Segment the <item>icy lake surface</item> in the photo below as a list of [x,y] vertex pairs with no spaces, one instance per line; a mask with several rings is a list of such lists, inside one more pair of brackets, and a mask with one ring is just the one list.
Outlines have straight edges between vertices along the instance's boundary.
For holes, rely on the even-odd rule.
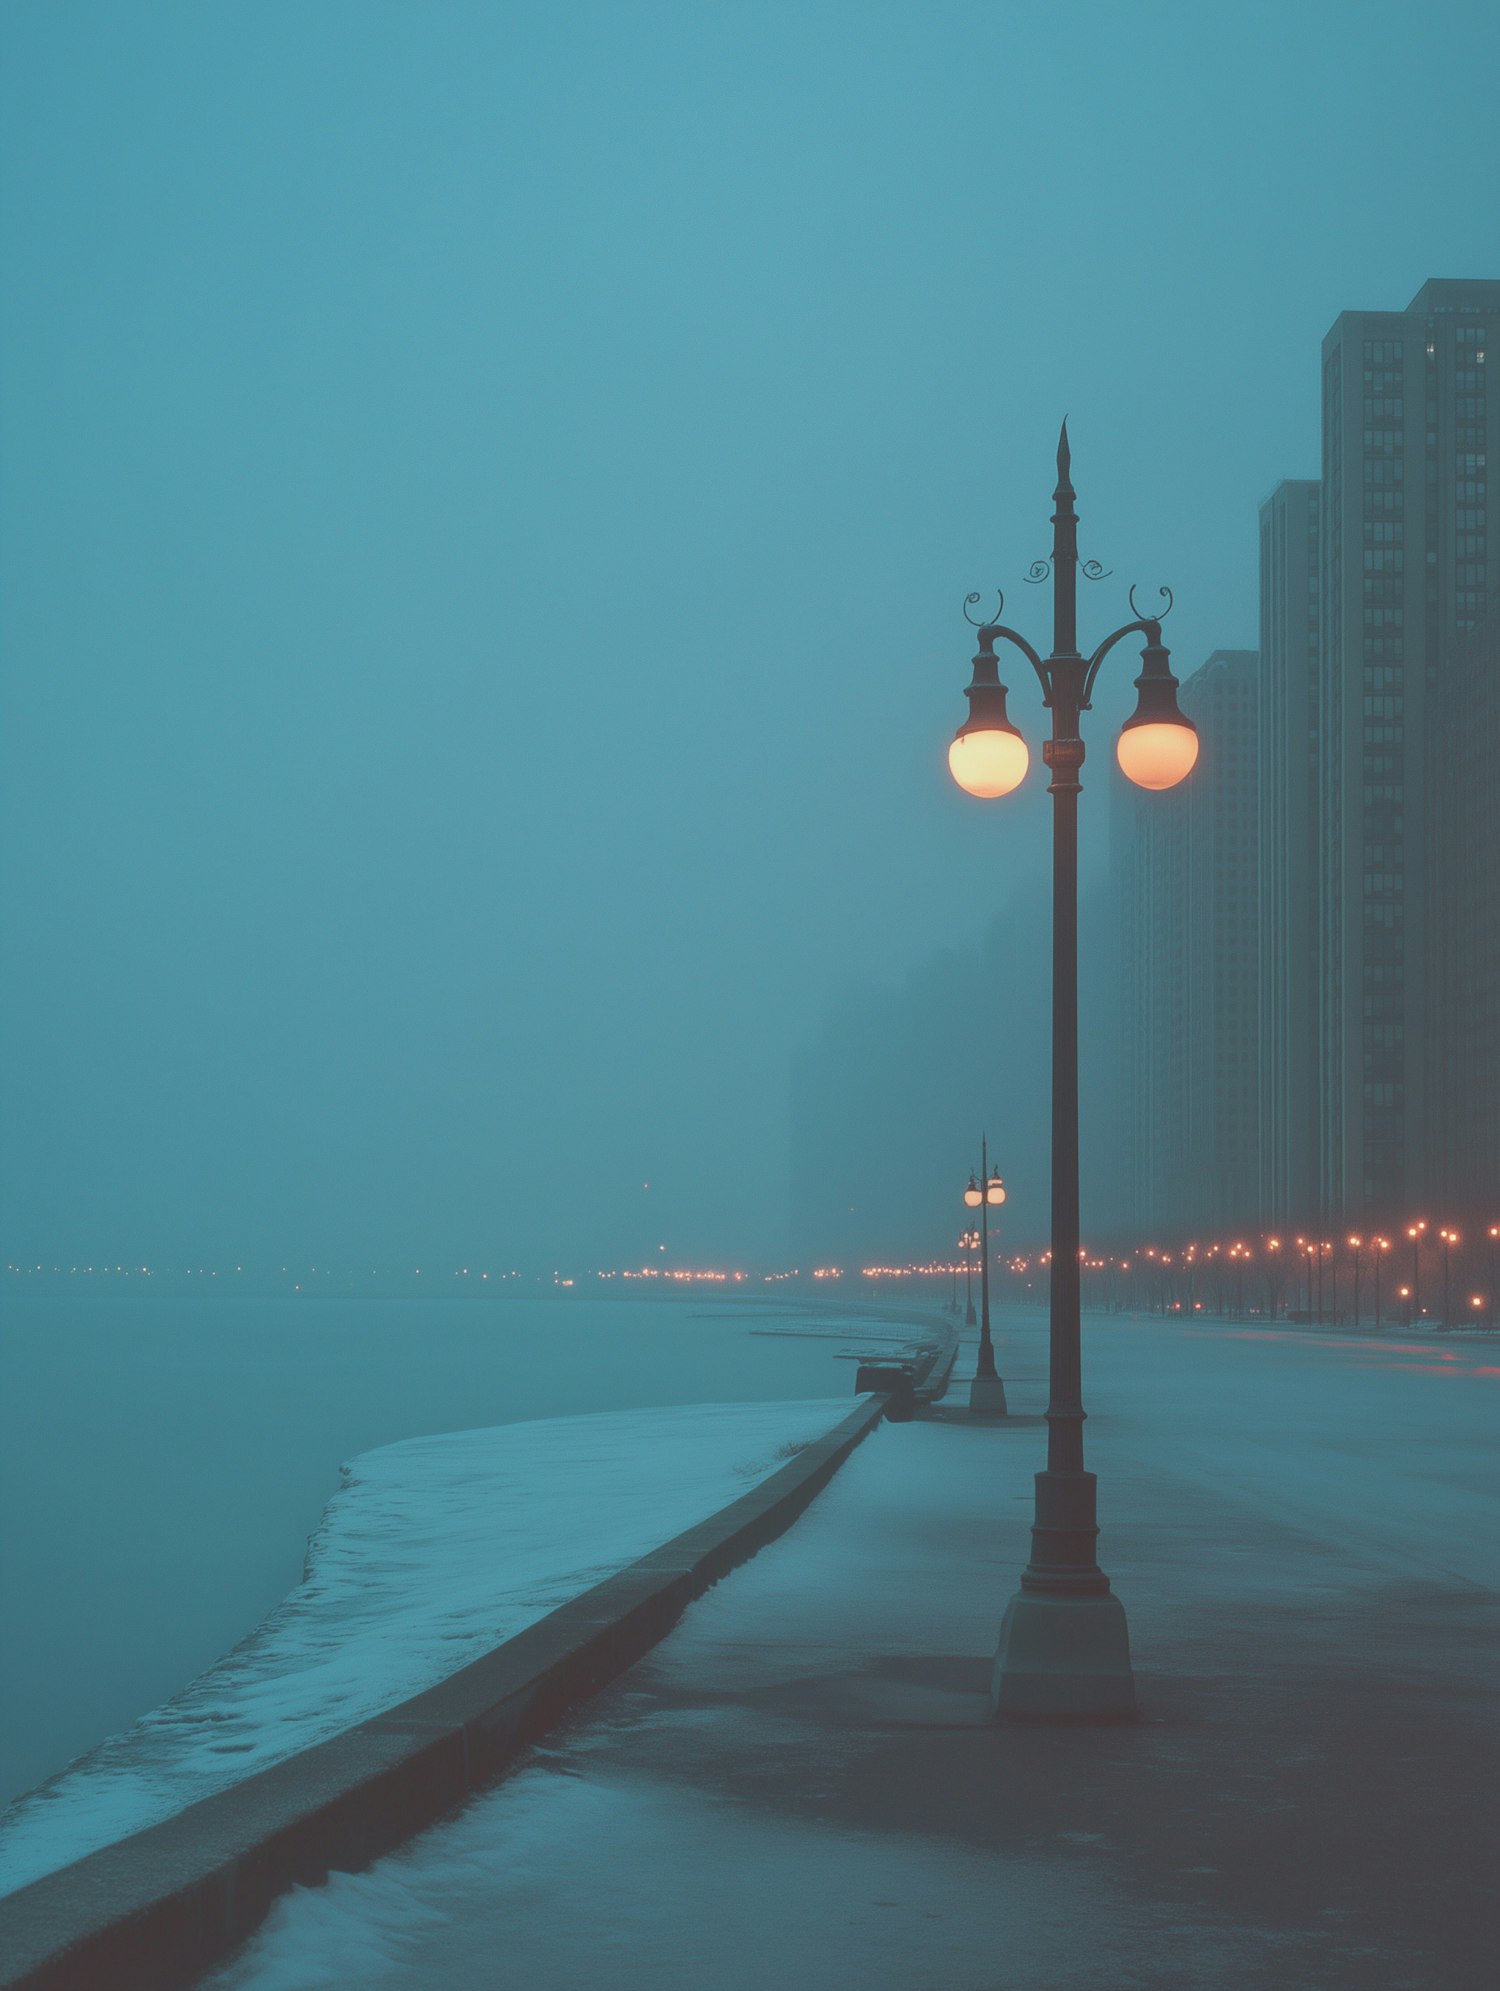
[[[593,1301],[552,1295],[491,1301],[28,1301],[8,1306],[0,1348],[0,1572],[7,1630],[0,1647],[0,1803],[28,1789],[174,1696],[238,1644],[300,1583],[309,1539],[338,1484],[341,1464],[389,1445],[366,1497],[401,1503],[401,1473],[424,1465],[422,1451],[399,1441],[524,1421],[679,1404],[756,1404],[853,1396],[843,1333],[823,1315],[824,1338],[751,1332],[771,1324],[796,1328],[805,1316],[701,1299]],[[632,1447],[616,1422],[614,1438],[560,1439],[558,1453],[617,1476]],[[777,1413],[719,1461],[742,1468],[809,1430],[781,1431]],[[244,1709],[270,1678],[236,1657]],[[561,1582],[593,1565],[555,1538]],[[723,1502],[705,1481],[682,1484],[700,1514]],[[490,1465],[501,1478],[524,1460],[524,1443]],[[634,1493],[636,1522],[651,1530],[648,1487]],[[237,1750],[236,1775],[260,1760],[255,1747]],[[454,1665],[471,1655],[456,1625]],[[861,1346],[881,1331],[860,1325],[851,1332]],[[426,1460],[432,1490],[442,1472]],[[342,1691],[335,1667],[327,1692]]]
[[723,1507],[849,1413],[849,1398],[758,1405],[695,1405],[542,1420],[410,1440],[356,1456],[310,1544],[306,1578],[252,1635],[179,1695],[16,1804],[0,1821],[0,1895],[364,1720],[440,1681],[566,1601]]

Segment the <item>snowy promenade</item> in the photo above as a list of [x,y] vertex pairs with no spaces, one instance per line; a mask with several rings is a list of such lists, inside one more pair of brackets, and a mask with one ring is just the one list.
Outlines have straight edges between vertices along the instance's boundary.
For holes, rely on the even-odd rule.
[[1129,1611],[1144,1719],[1132,1728],[1069,1731],[991,1725],[983,1699],[1000,1614],[1027,1552],[1031,1474],[1041,1462],[1046,1337],[1040,1315],[1005,1319],[999,1354],[1015,1417],[984,1427],[949,1409],[878,1432],[858,1450],[792,1529],[694,1605],[669,1637],[492,1793],[369,1871],[287,1899],[214,1987],[264,1991],[347,1985],[476,1991],[508,1983],[549,1991],[595,1982],[628,1991],[844,1991],[1200,1991],[1200,1987],[1460,1991],[1494,1982],[1496,1825],[1500,1823],[1500,1349],[1493,1341],[1321,1336],[1092,1318],[1085,1323],[1090,1462],[1100,1473],[1101,1557]]

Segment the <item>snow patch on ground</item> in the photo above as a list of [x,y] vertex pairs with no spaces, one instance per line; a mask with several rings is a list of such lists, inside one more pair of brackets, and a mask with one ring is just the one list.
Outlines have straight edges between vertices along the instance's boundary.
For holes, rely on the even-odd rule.
[[0,1895],[23,1885],[389,1708],[438,1682],[588,1588],[725,1506],[849,1414],[849,1398],[752,1405],[698,1405],[544,1420],[410,1440],[362,1453],[343,1469],[343,1482],[311,1539],[304,1580],[254,1633],[178,1695],[17,1802],[0,1819]]

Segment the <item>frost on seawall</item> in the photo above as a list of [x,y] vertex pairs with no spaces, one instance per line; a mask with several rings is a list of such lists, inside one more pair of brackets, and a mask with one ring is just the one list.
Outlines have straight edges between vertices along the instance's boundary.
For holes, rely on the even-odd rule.
[[543,1420],[408,1440],[363,1453],[342,1469],[343,1481],[310,1540],[304,1579],[249,1637],[177,1695],[12,1805],[0,1819],[0,1895],[13,1890],[395,1705],[440,1681],[578,1594],[726,1505],[848,1414],[849,1398],[780,1403],[697,1405]]

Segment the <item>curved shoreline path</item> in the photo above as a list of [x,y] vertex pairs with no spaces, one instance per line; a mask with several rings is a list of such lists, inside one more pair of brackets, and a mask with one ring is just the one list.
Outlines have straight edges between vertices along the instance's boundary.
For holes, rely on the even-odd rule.
[[1014,1415],[986,1421],[940,1406],[861,1445],[800,1522],[697,1604],[640,1664],[463,1812],[371,1868],[283,1898],[257,1937],[210,1982],[214,1991],[491,1991],[499,1980],[535,1991],[764,1991],[767,1986],[973,1991],[1492,1991],[1500,1932],[1491,1852],[1500,1822],[1500,1350],[1493,1339],[1342,1335],[1088,1315],[1091,1432],[1111,1576],[1128,1604],[1142,1719],[1106,1728],[992,1722],[985,1701],[1001,1614],[1027,1556],[1046,1382],[1046,1318],[1008,1309],[999,1357]]
[[[881,1416],[881,1399],[841,1397],[791,1403],[700,1405],[546,1420],[395,1443],[354,1459],[311,1544],[306,1579],[254,1635],[171,1702],[11,1809],[0,1840],[0,1984],[183,1983],[248,1930],[281,1887],[372,1856],[420,1828],[502,1769],[513,1753],[661,1636],[693,1596],[787,1525]],[[912,1342],[911,1314],[822,1309],[806,1331],[862,1346]]]

